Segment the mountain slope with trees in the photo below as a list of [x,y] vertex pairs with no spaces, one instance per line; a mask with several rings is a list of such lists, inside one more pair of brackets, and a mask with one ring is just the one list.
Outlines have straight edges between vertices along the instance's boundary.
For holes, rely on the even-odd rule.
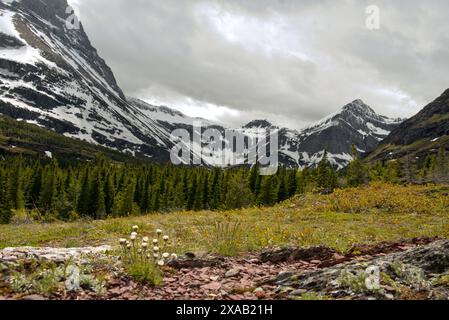
[[449,88],[439,97],[428,105],[415,116],[403,123],[392,132],[365,160],[369,163],[373,163],[377,161],[396,161],[403,169],[404,174],[408,181],[417,182],[429,180],[435,182],[449,182],[447,177],[448,167],[448,161],[447,157],[449,149]]

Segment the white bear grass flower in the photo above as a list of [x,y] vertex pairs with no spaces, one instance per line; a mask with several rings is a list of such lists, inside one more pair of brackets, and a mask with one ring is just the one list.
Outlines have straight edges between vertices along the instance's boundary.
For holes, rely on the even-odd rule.
[[177,259],[179,257],[174,253],[169,253],[168,248],[170,248],[170,237],[164,234],[161,229],[156,229],[157,238],[153,240],[152,252],[148,252],[150,247],[150,238],[147,236],[138,236],[139,227],[136,225],[132,227],[132,232],[129,239],[121,238],[118,240],[121,247],[121,254],[120,258],[127,273],[137,281],[146,284],[154,286],[161,284],[163,277],[163,268],[170,262]]

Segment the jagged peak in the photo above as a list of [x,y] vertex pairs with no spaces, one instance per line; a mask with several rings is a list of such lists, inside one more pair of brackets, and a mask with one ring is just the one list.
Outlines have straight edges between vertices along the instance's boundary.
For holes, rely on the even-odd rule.
[[342,108],[342,111],[348,111],[360,113],[367,114],[375,115],[376,113],[373,109],[362,100],[361,99],[357,99],[346,105]]
[[261,128],[266,129],[264,128],[269,128],[273,126],[273,124],[268,121],[266,119],[264,120],[255,120],[250,122],[243,127],[244,129]]

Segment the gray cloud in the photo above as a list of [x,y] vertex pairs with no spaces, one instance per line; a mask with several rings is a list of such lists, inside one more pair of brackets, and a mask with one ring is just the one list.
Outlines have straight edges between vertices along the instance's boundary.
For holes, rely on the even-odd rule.
[[[400,0],[394,1],[336,0],[260,0],[256,1],[234,0],[163,0],[72,0],[79,9],[83,24],[93,43],[114,71],[120,85],[127,94],[178,107],[184,111],[234,124],[240,124],[255,118],[266,118],[278,124],[299,127],[335,111],[343,105],[357,98],[361,98],[379,112],[392,116],[411,116],[449,87],[446,78],[449,73],[447,32],[449,25],[449,2],[445,0]],[[381,30],[371,31],[365,27],[365,8],[372,4],[378,5],[381,11]]]

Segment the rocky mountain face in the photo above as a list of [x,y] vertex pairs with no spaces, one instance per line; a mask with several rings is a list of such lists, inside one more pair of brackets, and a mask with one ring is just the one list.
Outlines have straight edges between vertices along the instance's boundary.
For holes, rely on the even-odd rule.
[[382,143],[382,144],[371,153],[368,158],[373,160],[400,159],[408,155],[410,159],[419,161],[424,159],[428,154],[436,153],[440,148],[449,149],[449,88],[439,97],[428,105],[415,116],[404,122],[394,130],[391,133]]
[[[210,128],[217,129],[223,136],[222,143],[226,142],[225,127],[204,119],[194,119],[167,107],[151,105],[137,99],[126,97],[118,85],[111,70],[92,45],[81,24],[75,29],[69,28],[66,22],[69,16],[66,12],[68,5],[66,0],[23,0],[17,1],[0,2],[0,113],[19,120],[45,127],[65,136],[83,140],[129,154],[162,162],[170,161],[170,150],[179,141],[170,134],[176,129],[185,129],[193,136],[193,123],[200,121],[204,131]],[[333,115],[303,130],[291,130],[287,128],[278,128],[265,120],[257,120],[234,130],[239,137],[254,137],[255,132],[268,129],[279,129],[279,163],[289,167],[302,167],[315,165],[321,160],[326,149],[333,164],[339,168],[346,166],[351,159],[351,148],[354,143],[361,153],[373,150],[401,121],[380,116],[360,100],[355,100]],[[221,156],[211,149],[204,162],[209,165],[225,165]],[[189,145],[191,155],[197,153],[194,145]],[[240,158],[236,164],[244,164],[246,159]]]
[[127,102],[110,69],[91,44],[81,24],[75,29],[67,27],[67,0],[22,0],[8,3],[0,2],[0,107],[3,114],[48,128],[66,136],[77,138],[135,155],[143,155],[161,161],[168,160],[169,155],[167,150],[170,146],[170,137],[151,119]]
[[303,167],[315,165],[321,161],[324,155],[324,151],[327,150],[329,159],[334,166],[340,169],[346,166],[352,159],[352,146],[355,145],[359,153],[363,154],[372,150],[395,128],[404,120],[398,119],[391,119],[387,117],[379,115],[361,100],[356,100],[345,106],[338,112],[302,130],[290,130],[286,128],[280,129],[280,159],[285,164],[294,167]]

